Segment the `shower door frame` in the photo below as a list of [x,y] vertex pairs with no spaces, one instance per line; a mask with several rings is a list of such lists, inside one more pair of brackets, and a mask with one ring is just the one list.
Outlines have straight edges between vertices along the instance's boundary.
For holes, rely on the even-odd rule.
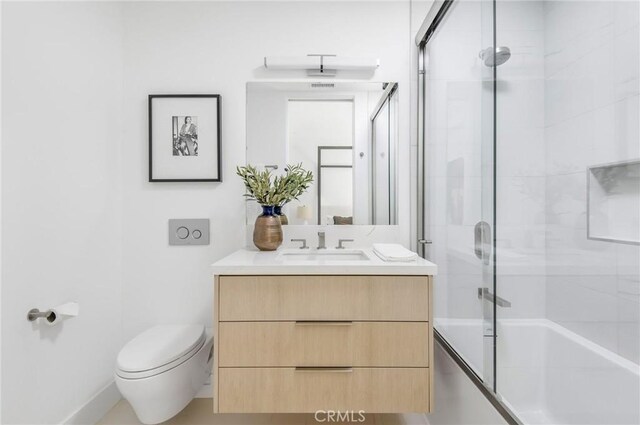
[[[428,247],[432,242],[426,234],[425,224],[428,218],[427,214],[425,190],[426,168],[426,125],[425,121],[426,101],[426,69],[425,64],[427,43],[441,25],[454,3],[462,0],[436,0],[430,10],[416,36],[415,41],[418,48],[417,67],[417,86],[418,90],[417,103],[418,122],[417,129],[417,204],[416,242],[419,255],[424,258]],[[435,340],[448,354],[471,380],[492,405],[509,424],[518,425],[523,424],[508,406],[502,402],[496,388],[497,378],[497,346],[496,341],[497,307],[495,301],[492,305],[493,352],[492,356],[491,385],[489,386],[446,339],[434,326]],[[493,75],[493,109],[492,113],[493,139],[492,159],[493,163],[492,190],[492,217],[491,224],[493,228],[491,239],[493,260],[491,263],[493,279],[492,289],[496,295],[497,260],[495,255],[496,237],[496,213],[497,207],[496,170],[497,158],[496,139],[497,117],[496,105],[497,101],[497,73],[495,63],[492,67]],[[496,0],[484,0],[491,2],[493,7],[492,30],[492,48],[496,47]]]

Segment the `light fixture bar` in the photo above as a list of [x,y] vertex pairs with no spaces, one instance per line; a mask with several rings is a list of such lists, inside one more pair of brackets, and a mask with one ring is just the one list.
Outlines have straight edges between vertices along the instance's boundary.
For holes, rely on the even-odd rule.
[[306,56],[292,57],[264,57],[264,67],[269,70],[304,70],[308,71],[309,75],[318,76],[334,76],[336,71],[367,72],[374,72],[380,65],[379,59],[365,58],[357,58],[343,57],[331,54],[310,54]]

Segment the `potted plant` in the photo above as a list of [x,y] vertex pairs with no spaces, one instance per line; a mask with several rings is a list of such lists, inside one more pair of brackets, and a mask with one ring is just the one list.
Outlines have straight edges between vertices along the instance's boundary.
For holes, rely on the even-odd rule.
[[259,203],[263,210],[261,215],[257,217],[253,234],[254,244],[261,250],[271,251],[276,249],[281,245],[283,238],[280,217],[275,215],[274,210],[276,206],[281,207],[291,200],[296,199],[308,189],[310,183],[313,179],[312,173],[303,169],[301,164],[287,166],[285,176],[272,176],[271,170],[258,171],[256,167],[249,165],[236,168],[237,175],[242,178],[247,192],[244,196]]
[[308,171],[303,168],[301,163],[293,165],[288,165],[285,169],[286,173],[279,182],[282,186],[284,198],[280,204],[274,206],[274,212],[276,216],[279,216],[282,225],[288,224],[288,219],[286,215],[282,213],[282,209],[285,205],[293,200],[297,200],[309,187],[313,181],[313,175],[311,171]]

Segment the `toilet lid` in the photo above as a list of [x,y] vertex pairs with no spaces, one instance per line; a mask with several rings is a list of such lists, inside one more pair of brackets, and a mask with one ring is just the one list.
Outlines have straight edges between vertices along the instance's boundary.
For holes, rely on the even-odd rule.
[[130,341],[120,352],[117,359],[118,370],[126,372],[140,372],[158,368],[173,362],[190,353],[194,348],[202,345],[206,339],[203,325],[160,325],[147,330]]

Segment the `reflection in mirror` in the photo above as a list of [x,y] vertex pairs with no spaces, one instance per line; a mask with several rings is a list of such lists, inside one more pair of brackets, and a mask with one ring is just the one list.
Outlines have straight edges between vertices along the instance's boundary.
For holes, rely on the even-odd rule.
[[[288,216],[289,224],[343,225],[360,224],[397,225],[396,197],[397,105],[397,83],[351,83],[327,82],[317,83],[295,82],[262,82],[247,84],[247,163],[262,168],[269,168],[276,174],[284,172],[286,165],[300,163],[314,174],[314,182],[306,193],[284,207],[283,212]],[[253,201],[247,201],[247,220],[251,223],[261,209]]]

